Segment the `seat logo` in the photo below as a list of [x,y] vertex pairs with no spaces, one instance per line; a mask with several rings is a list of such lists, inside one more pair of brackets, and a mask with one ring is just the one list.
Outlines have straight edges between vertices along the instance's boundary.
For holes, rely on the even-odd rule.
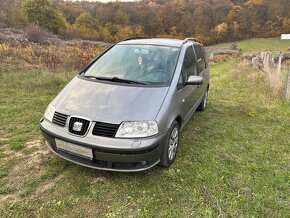
[[74,122],[73,127],[73,131],[80,132],[82,129],[83,123],[79,122]]

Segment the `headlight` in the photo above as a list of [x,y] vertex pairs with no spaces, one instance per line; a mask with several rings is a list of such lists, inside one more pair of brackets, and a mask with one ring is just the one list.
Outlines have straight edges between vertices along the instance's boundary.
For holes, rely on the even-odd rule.
[[137,138],[146,137],[154,135],[158,133],[158,126],[156,121],[134,121],[130,122],[122,122],[116,134],[116,137],[123,138]]
[[46,110],[44,114],[44,116],[48,121],[52,122],[55,111],[55,109],[50,103]]

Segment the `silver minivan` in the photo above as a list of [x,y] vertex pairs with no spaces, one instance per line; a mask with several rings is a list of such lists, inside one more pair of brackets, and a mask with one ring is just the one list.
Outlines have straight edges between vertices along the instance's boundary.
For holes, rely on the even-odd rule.
[[140,171],[148,169],[158,164],[164,167],[169,167],[174,162],[179,144],[180,131],[189,120],[196,110],[204,110],[207,104],[210,72],[204,47],[198,40],[190,38],[184,40],[141,38],[135,37],[120,42],[112,46],[94,60],[74,78],[67,85],[54,99],[49,105],[40,121],[40,126],[48,147],[57,155],[71,162],[92,168],[115,171]]

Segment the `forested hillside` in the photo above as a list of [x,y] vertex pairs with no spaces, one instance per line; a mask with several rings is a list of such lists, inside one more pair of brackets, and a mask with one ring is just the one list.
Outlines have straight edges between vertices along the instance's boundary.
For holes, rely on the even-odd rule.
[[119,2],[110,3],[106,4],[97,2],[75,2],[59,0],[0,0],[0,26],[7,27],[24,28],[31,23],[36,24],[41,26],[49,31],[59,34],[62,38],[78,38],[109,41],[116,41],[129,36],[136,35],[183,38],[189,36],[193,36],[198,38],[208,44],[224,41],[230,41],[255,37],[270,37],[277,36],[282,33],[290,32],[290,18],[289,14],[290,8],[289,0],[175,0],[146,0],[131,3]]

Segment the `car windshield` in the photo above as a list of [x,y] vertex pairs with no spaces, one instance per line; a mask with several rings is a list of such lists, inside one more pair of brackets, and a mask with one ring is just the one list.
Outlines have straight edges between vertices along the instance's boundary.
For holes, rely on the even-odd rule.
[[121,81],[120,79],[129,81],[138,82],[145,84],[168,84],[171,79],[174,72],[179,52],[179,48],[168,47],[149,45],[116,45],[107,52],[102,56],[86,71],[84,75],[88,77],[103,78],[101,79],[107,78],[109,79],[116,78],[120,80],[111,80],[114,81]]

